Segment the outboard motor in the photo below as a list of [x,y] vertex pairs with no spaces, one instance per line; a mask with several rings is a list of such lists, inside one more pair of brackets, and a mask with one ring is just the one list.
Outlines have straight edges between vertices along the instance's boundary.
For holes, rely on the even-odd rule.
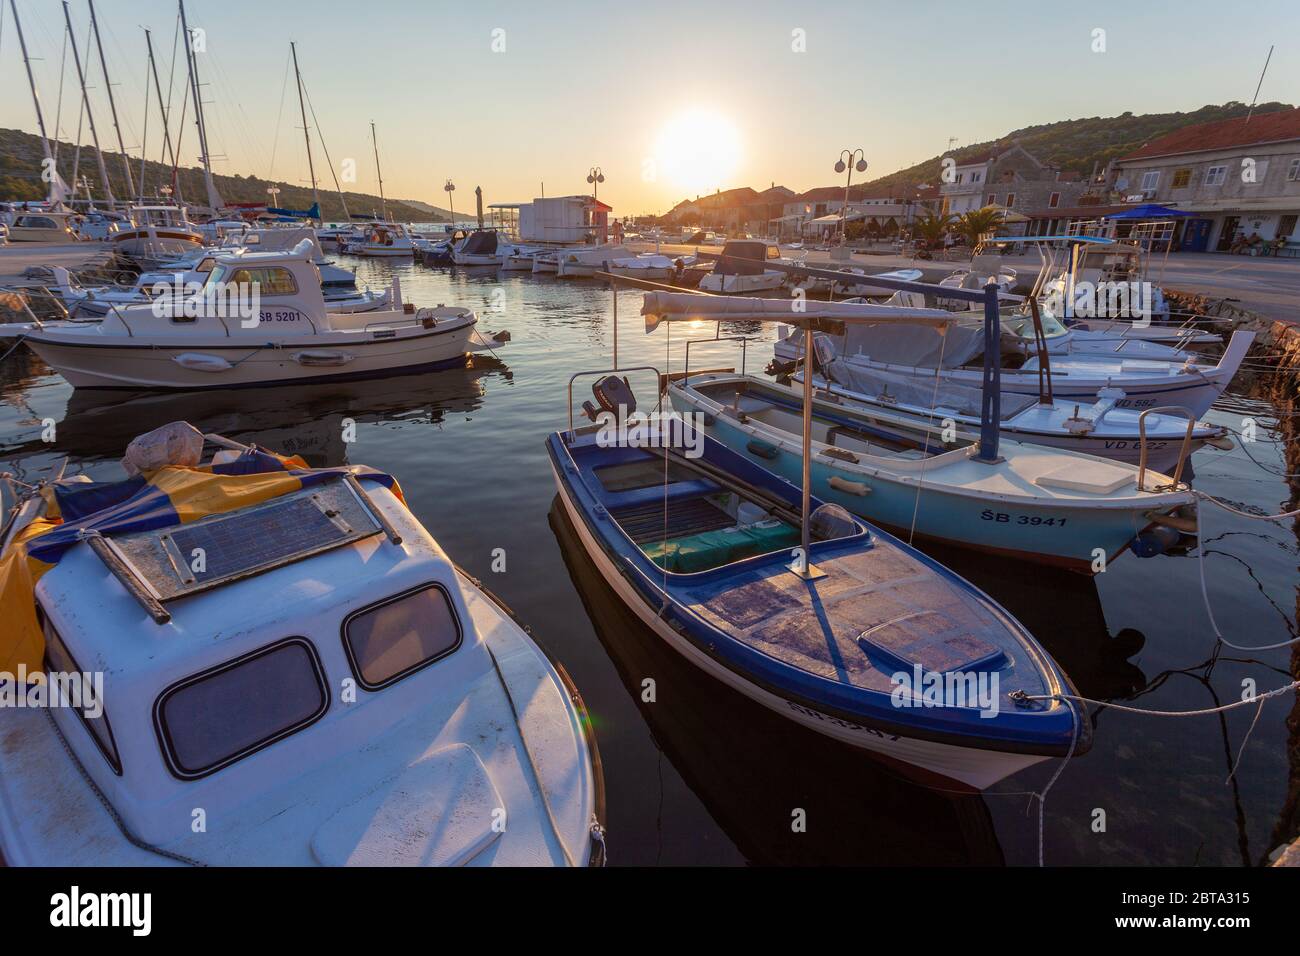
[[637,409],[635,396],[626,377],[607,375],[595,382],[592,387],[593,394],[598,405],[594,405],[589,401],[583,403],[583,411],[593,423],[602,411],[608,412],[620,418],[625,418]]

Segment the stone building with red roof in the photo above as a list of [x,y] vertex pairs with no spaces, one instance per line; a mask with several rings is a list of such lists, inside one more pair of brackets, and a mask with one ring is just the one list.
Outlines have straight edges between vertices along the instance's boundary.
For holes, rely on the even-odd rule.
[[1173,247],[1187,251],[1230,251],[1236,238],[1257,236],[1256,251],[1273,251],[1272,240],[1285,240],[1287,244],[1278,248],[1288,254],[1300,253],[1300,109],[1289,109],[1187,127],[1154,139],[1111,163],[1107,179],[1115,196],[1125,203],[1158,203],[1193,215],[1177,222]]

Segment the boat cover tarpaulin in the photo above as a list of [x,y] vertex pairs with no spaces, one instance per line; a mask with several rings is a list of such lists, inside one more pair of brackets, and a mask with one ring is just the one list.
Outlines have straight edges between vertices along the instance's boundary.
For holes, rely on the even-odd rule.
[[90,531],[110,536],[181,525],[212,515],[231,512],[350,474],[381,484],[403,501],[398,483],[392,476],[361,466],[312,469],[298,456],[284,457],[252,447],[227,463],[190,467],[171,465],[119,482],[60,482],[45,488],[46,512],[21,532],[0,562],[0,616],[6,624],[0,635],[0,672],[14,673],[21,664],[30,673],[43,670],[44,638],[36,613],[34,590],[38,580]]
[[957,314],[941,309],[905,308],[867,303],[827,302],[793,299],[769,299],[739,296],[703,295],[694,293],[654,291],[645,294],[641,311],[646,320],[646,331],[651,332],[663,321],[762,321],[793,324],[812,319],[830,319],[866,325],[904,324],[945,325],[963,321]]
[[900,323],[871,325],[851,324],[846,326],[843,349],[844,356],[861,355],[879,363],[930,368],[954,368],[962,366],[983,353],[984,344],[984,324],[981,318],[964,318],[941,326],[932,326]]
[[498,234],[494,231],[473,232],[465,241],[459,251],[466,255],[490,255],[496,253],[498,246]]
[[[825,370],[833,381],[847,389],[871,397],[928,410],[951,411],[964,416],[977,418],[981,416],[982,392],[980,388],[950,382],[941,377],[904,375],[861,366],[841,358],[828,363]],[[1036,396],[1002,392],[1000,409],[1002,420],[1007,420],[1037,402]]]

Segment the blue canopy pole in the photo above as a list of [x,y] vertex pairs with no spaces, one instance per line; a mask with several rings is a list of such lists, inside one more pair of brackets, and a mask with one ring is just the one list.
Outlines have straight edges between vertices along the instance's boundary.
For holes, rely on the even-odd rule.
[[1000,336],[999,289],[997,284],[992,280],[983,287],[985,320],[984,329],[984,358],[980,447],[977,459],[989,463],[999,462],[1000,404]]

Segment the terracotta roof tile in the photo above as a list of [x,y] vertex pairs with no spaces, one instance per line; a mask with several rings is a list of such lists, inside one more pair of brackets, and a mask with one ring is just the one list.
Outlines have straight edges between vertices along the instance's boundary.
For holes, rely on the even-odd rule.
[[1243,117],[1186,127],[1150,141],[1135,151],[1120,158],[1120,162],[1192,152],[1215,150],[1295,139],[1300,139],[1300,108],[1255,115],[1248,121]]

